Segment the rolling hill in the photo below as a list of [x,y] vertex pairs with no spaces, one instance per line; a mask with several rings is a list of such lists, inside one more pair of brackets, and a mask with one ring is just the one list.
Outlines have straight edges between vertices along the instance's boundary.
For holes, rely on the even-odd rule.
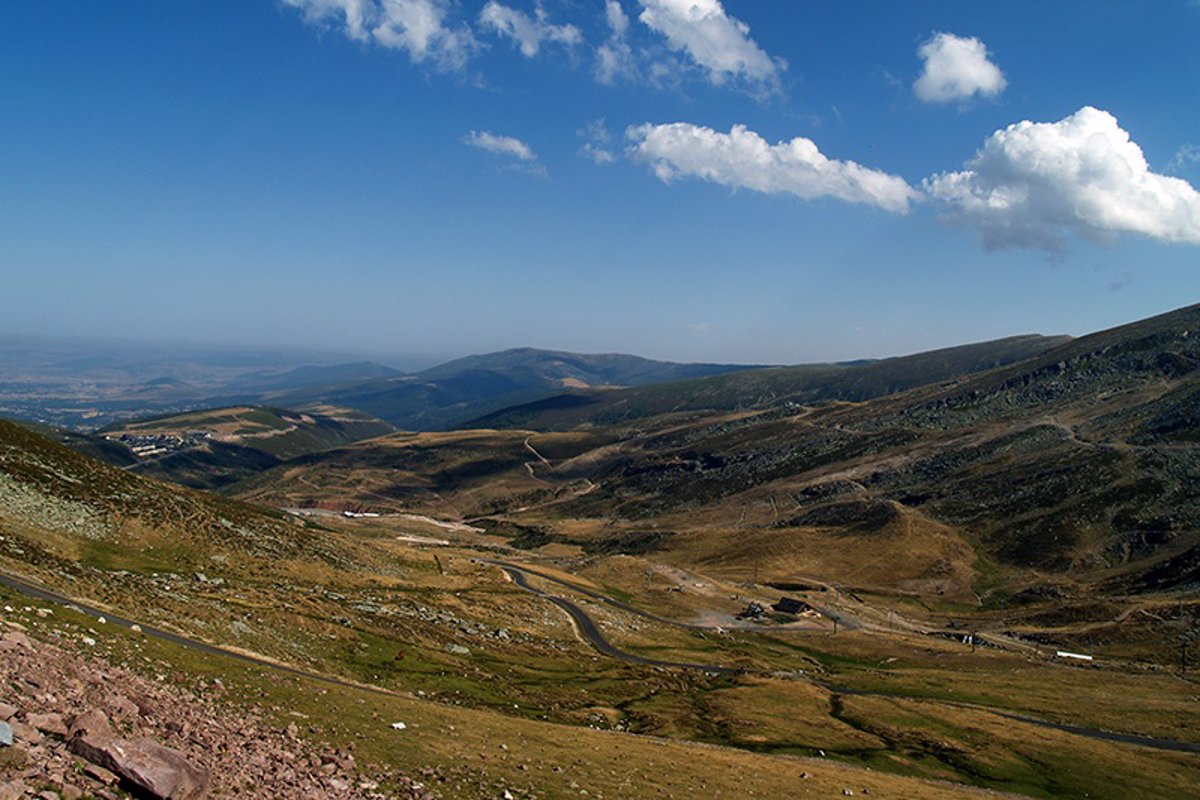
[[712,521],[771,529],[780,542],[805,530],[846,531],[860,538],[927,525],[945,526],[1004,570],[1144,589],[1195,588],[1200,582],[1200,501],[1193,490],[1200,475],[1200,450],[1196,446],[1195,398],[1200,390],[1199,306],[1080,338],[1041,355],[999,369],[870,401],[704,422],[651,434],[607,466],[597,481],[601,488],[561,507],[561,514],[616,514],[633,521],[697,513]]
[[[1044,401],[1061,413],[1099,403],[1124,414],[1105,425],[1114,446],[1146,433],[1166,438],[1131,447],[1191,449],[1190,432],[1171,396],[1192,381],[1191,312],[1102,336],[1060,361],[1041,359],[860,403],[838,402],[642,420],[637,434],[621,427],[552,433],[513,430],[394,434],[298,457],[253,479],[262,498],[360,502],[362,508],[420,509],[441,519],[397,515],[366,519],[286,515],[112,468],[13,424],[0,421],[0,571],[42,583],[79,604],[38,609],[4,587],[0,592],[28,630],[113,660],[221,701],[263,703],[266,724],[283,736],[329,735],[365,762],[429,769],[444,796],[615,797],[786,795],[798,786],[822,796],[964,797],[976,786],[1044,797],[1101,795],[1115,780],[1144,796],[1183,796],[1195,782],[1195,754],[1168,749],[1196,742],[1194,684],[1163,672],[1162,648],[1140,647],[1156,664],[1117,660],[1128,636],[1162,637],[1162,618],[1183,613],[1186,583],[1134,584],[1188,546],[1188,532],[1113,567],[1085,562],[1032,568],[996,559],[985,527],[946,521],[968,489],[984,500],[1012,497],[1031,513],[1058,514],[1021,494],[1058,478],[1046,470],[1007,475],[1007,487],[988,485],[1006,467],[1040,470],[1041,451],[1069,471],[1086,462],[1042,439],[1020,443]],[[737,622],[733,611],[784,591],[839,609],[856,627]],[[617,660],[577,640],[578,630],[561,612],[569,596],[617,648],[645,658],[745,669],[725,674]],[[1045,646],[1097,643],[1107,648],[1094,670],[1058,664]],[[495,558],[522,562],[539,594],[524,591],[495,566]],[[979,653],[961,642],[963,618],[992,626]],[[1112,740],[1108,730],[1164,738],[1161,750]],[[923,485],[946,492],[940,497],[899,496]],[[1002,522],[1009,509],[984,506],[980,518]],[[1147,463],[1134,461],[1127,475],[1156,477]],[[44,693],[22,682],[16,701]],[[1170,478],[1187,486],[1193,475],[1178,467]],[[1126,509],[1147,508],[1146,495],[1134,495]],[[146,627],[120,629],[121,615]],[[1106,485],[1085,467],[1079,479]],[[893,627],[891,609],[909,620]]]
[[599,426],[626,422],[663,414],[728,411],[835,400],[862,401],[1014,362],[1045,352],[1068,341],[1070,337],[1025,335],[887,359],[745,370],[677,382],[615,390],[574,390],[502,410],[465,423],[461,427],[564,430],[583,425]]
[[534,400],[559,392],[566,387],[624,386],[652,384],[747,369],[743,366],[710,364],[678,364],[619,354],[589,355],[524,348],[462,358],[415,374],[352,382],[338,387],[321,387],[264,395],[269,402],[290,407],[320,402],[362,410],[405,430],[444,430],[504,407]]
[[[257,477],[246,495],[261,501],[298,496],[306,474],[317,474],[345,500],[392,508],[417,507],[460,518],[489,517],[539,541],[598,541],[645,549],[734,576],[755,569],[782,581],[803,572],[854,583],[967,597],[985,589],[999,597],[1033,587],[1070,594],[1116,587],[1138,592],[1200,586],[1200,500],[1192,488],[1200,481],[1200,370],[1200,306],[1073,340],[1017,339],[865,365],[751,372],[601,395],[619,424],[604,426],[594,413],[574,435],[499,431],[488,438],[466,431],[458,438],[410,439],[401,448],[385,439],[322,453]],[[640,400],[634,422],[608,394]],[[953,369],[1001,363],[990,370],[955,376]],[[871,395],[925,380],[928,384],[871,399]],[[741,409],[703,412],[699,408],[723,404]]]
[[[394,428],[361,412],[329,406],[316,406],[298,412],[263,406],[239,406],[198,411],[124,423],[103,429],[95,436],[74,435],[63,441],[78,449],[134,471],[196,488],[216,489],[295,457],[390,433]],[[113,454],[113,447],[125,452]]]

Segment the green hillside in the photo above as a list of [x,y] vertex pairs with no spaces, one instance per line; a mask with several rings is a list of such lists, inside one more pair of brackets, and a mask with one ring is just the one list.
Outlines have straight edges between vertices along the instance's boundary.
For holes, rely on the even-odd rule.
[[321,405],[296,412],[264,406],[239,406],[203,410],[135,421],[102,429],[97,435],[86,437],[75,436],[65,442],[109,462],[144,474],[196,488],[217,489],[296,457],[393,432],[393,427],[360,411]]
[[1068,341],[1068,337],[1051,337],[1028,335],[874,361],[753,369],[677,382],[609,391],[572,391],[500,411],[465,423],[462,427],[524,428],[538,430],[565,430],[581,425],[610,425],[663,414],[724,411],[806,404],[829,400],[862,401],[1019,361],[1045,352]]
[[742,366],[711,364],[678,364],[619,354],[592,355],[522,348],[458,359],[415,374],[347,384],[339,387],[319,387],[265,396],[269,402],[290,406],[319,402],[359,409],[406,430],[444,430],[504,407],[535,400],[560,392],[566,387],[625,386],[659,383],[746,369]]

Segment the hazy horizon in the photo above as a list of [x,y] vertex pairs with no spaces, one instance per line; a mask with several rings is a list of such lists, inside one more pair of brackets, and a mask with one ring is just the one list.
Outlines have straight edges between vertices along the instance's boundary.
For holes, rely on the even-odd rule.
[[[790,366],[813,363],[826,363],[886,359],[1006,338],[1029,335],[1056,336],[1079,336],[1094,332],[1089,330],[1079,333],[1032,331],[1014,332],[988,339],[949,342],[915,350],[856,354],[840,357],[817,358],[803,361],[765,361],[750,359],[717,360],[712,358],[684,359],[659,356],[633,350],[575,350],[549,345],[516,344],[492,348],[482,347],[463,351],[414,353],[383,349],[352,349],[309,347],[278,343],[274,344],[253,342],[124,337],[120,336],[47,334],[24,331],[8,332],[0,330],[0,349],[15,343],[74,346],[109,350],[127,356],[141,352],[170,355],[235,353],[285,357],[297,363],[325,366],[369,360],[404,372],[415,372],[467,357],[523,349],[591,355],[630,355],[659,361],[681,363],[702,363],[757,366]],[[1116,325],[1136,320],[1124,320]]]
[[[0,131],[0,262],[8,298],[2,329],[39,334],[195,341],[442,360],[520,346],[583,352],[625,352],[674,362],[795,363],[887,356],[1032,332],[1081,334],[1164,312],[1200,299],[1200,108],[1188,101],[1200,66],[1200,5],[1194,2],[1013,4],[879,3],[850,10],[839,5],[660,0],[466,2],[349,0],[189,0],[172,4],[127,0],[120,4],[20,4],[9,11],[0,39],[7,124]],[[409,27],[408,7],[427,9],[429,25]]]

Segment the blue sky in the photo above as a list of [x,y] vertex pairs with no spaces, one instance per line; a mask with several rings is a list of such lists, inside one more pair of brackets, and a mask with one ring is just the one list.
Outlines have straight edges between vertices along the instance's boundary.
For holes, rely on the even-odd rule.
[[14,3],[0,27],[0,260],[6,291],[0,331],[278,345],[443,357],[524,345],[584,351],[622,351],[669,359],[785,363],[894,354],[1024,332],[1079,334],[1200,301],[1200,4],[1193,2],[800,2],[796,0],[207,0]]

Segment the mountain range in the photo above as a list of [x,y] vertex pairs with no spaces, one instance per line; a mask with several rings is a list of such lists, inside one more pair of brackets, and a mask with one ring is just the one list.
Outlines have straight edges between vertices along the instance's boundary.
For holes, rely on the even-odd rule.
[[[250,698],[282,740],[316,731],[355,746],[365,762],[414,765],[448,796],[558,796],[565,777],[604,796],[702,796],[736,763],[765,797],[805,785],[823,795],[970,796],[968,785],[1041,797],[1103,796],[1115,780],[1142,796],[1185,796],[1196,780],[1195,686],[1184,670],[1200,624],[1200,335],[1200,305],[1076,339],[1027,336],[878,361],[720,372],[637,386],[602,388],[672,371],[660,365],[519,350],[423,372],[430,396],[413,395],[405,376],[379,374],[314,392],[302,410],[248,403],[123,422],[92,433],[0,422],[0,575],[9,650],[59,642],[90,659],[111,659],[212,697]],[[326,392],[360,392],[403,409],[444,408],[443,425],[468,407],[499,403],[520,382],[550,393],[445,431],[400,430],[361,409],[319,404]],[[663,766],[639,776],[635,794],[617,764],[643,764],[665,752]],[[470,399],[431,407],[438,390]]]

